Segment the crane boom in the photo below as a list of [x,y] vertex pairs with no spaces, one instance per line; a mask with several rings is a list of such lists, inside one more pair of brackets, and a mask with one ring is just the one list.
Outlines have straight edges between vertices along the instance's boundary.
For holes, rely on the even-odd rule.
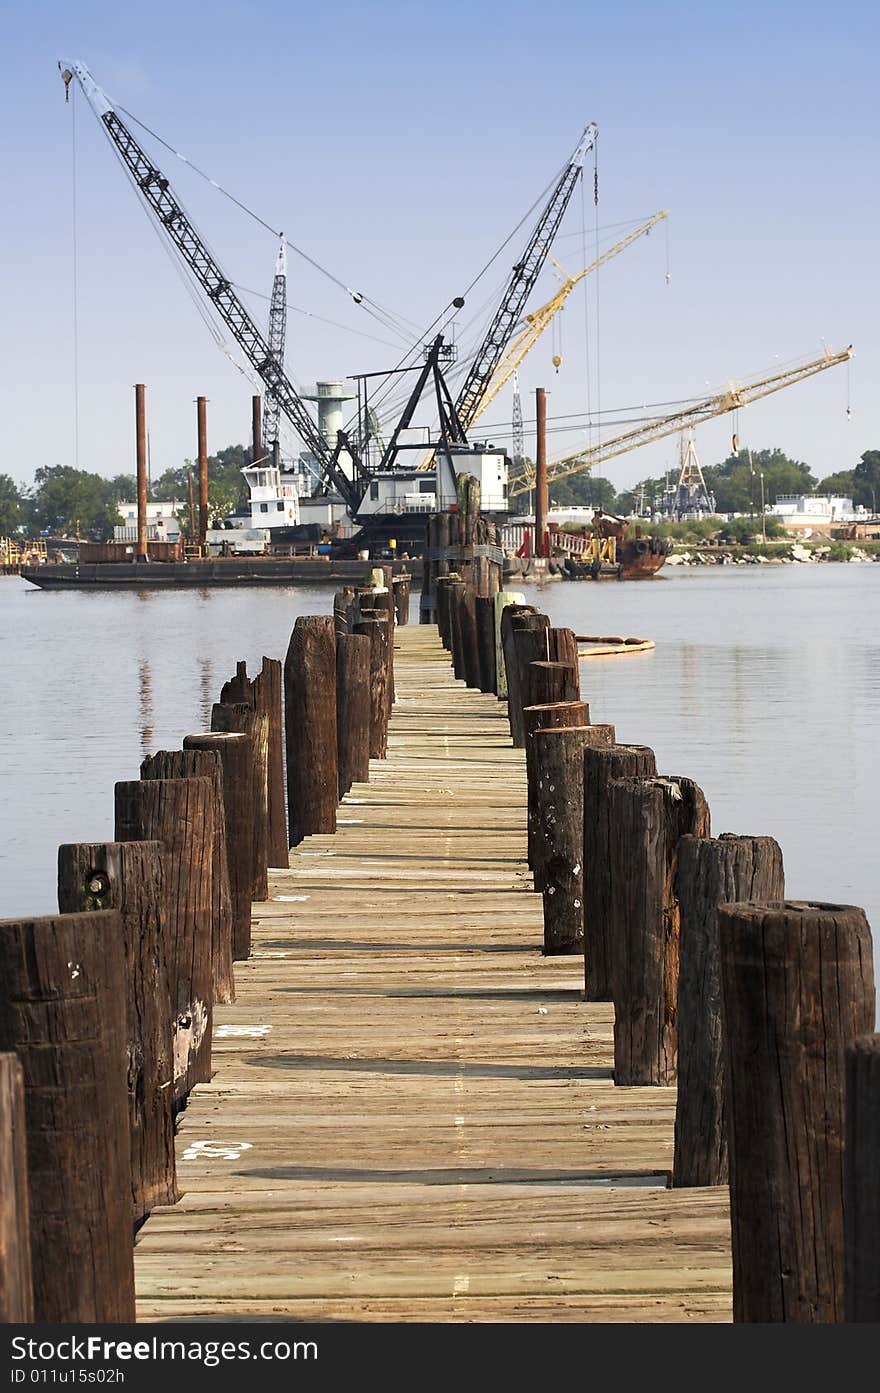
[[[827,350],[820,358],[808,361],[792,369],[763,378],[744,386],[730,385],[725,392],[717,394],[683,410],[655,420],[586,450],[582,450],[550,463],[548,467],[548,483],[587,470],[596,465],[653,441],[675,433],[684,427],[692,426],[742,407],[852,358],[854,349],[850,346],[836,354]],[[524,475],[510,486],[509,496],[524,494],[533,486],[528,475]]]
[[[345,474],[294,387],[224,273],[171,190],[168,178],[154,165],[118,115],[106,93],[95,82],[86,66],[78,62],[58,65],[67,85],[74,75],[146,203],[234,337],[239,346],[304,443],[318,461],[322,476],[336,487],[352,511],[360,501],[363,490]],[[360,475],[360,461],[355,458],[355,473]]]
[[[279,370],[283,371],[286,333],[287,309],[286,282],[287,270],[285,240],[282,232],[278,252],[268,319],[268,347]],[[281,406],[275,393],[267,390],[263,426],[263,441],[267,452],[272,453],[278,441]]]
[[514,331],[521,318],[529,295],[543,266],[582,169],[586,154],[594,147],[599,132],[595,123],[590,123],[584,130],[577,146],[555,186],[530,237],[521,259],[515,264],[498,308],[484,338],[475,355],[456,402],[457,415],[466,431],[476,417],[479,406]]
[[526,315],[526,326],[510,345],[498,364],[472,417],[471,424],[475,422],[498,395],[525,358],[577,285],[587,276],[625,250],[641,237],[648,234],[658,222],[669,216],[664,209],[609,248],[574,276],[565,274],[563,283],[551,299],[533,313]]

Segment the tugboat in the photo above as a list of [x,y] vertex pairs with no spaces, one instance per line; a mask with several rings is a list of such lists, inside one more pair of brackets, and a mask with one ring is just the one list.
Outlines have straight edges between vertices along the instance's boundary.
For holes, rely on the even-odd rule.
[[557,532],[550,543],[563,553],[561,571],[563,578],[572,580],[595,579],[607,576],[622,580],[647,578],[655,574],[663,565],[673,546],[670,539],[644,534],[640,525],[636,523],[632,537],[628,535],[630,522],[596,507],[591,524],[574,533]]

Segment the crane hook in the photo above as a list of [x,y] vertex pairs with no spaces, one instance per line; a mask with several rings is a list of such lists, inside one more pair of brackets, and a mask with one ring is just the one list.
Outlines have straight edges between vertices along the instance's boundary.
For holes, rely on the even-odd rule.
[[65,101],[69,103],[70,87],[73,77],[73,73],[68,69],[64,69],[61,74],[65,87]]

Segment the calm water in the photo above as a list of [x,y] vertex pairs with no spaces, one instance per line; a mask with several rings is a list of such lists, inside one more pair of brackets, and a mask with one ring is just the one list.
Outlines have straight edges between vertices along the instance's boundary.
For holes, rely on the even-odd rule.
[[[774,835],[783,848],[788,896],[859,904],[865,908],[880,942],[880,882],[876,874],[875,794],[880,785],[880,754],[874,725],[880,691],[880,564],[813,567],[716,567],[673,571],[650,582],[555,583],[523,590],[558,623],[580,632],[650,636],[658,647],[650,654],[587,661],[581,676],[594,721],[615,723],[619,740],[652,745],[661,771],[696,778],[712,808],[713,831]],[[137,776],[140,758],[158,748],[178,748],[183,735],[208,726],[211,704],[240,657],[256,672],[263,654],[283,658],[291,626],[300,613],[328,613],[332,588],[225,589],[171,592],[39,592],[17,578],[0,578],[0,685],[5,719],[0,734],[0,917],[54,911],[56,848],[62,842],[113,838],[113,784]]]

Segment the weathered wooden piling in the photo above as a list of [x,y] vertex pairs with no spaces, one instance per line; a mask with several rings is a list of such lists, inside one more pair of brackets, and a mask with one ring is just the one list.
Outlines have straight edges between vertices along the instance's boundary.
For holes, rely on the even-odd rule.
[[784,874],[781,848],[773,838],[722,834],[717,840],[684,835],[679,842],[675,891],[680,913],[680,951],[677,1020],[678,1047],[677,1090],[672,1186],[726,1185],[728,1178],[727,1132],[724,1098],[724,1057],[718,929],[718,908],[721,903],[745,901],[767,903],[784,899]]
[[336,693],[338,780],[338,799],[342,799],[354,783],[369,781],[371,707],[370,678],[371,641],[368,634],[338,634],[336,641]]
[[130,1183],[132,1219],[136,1226],[157,1206],[177,1202],[172,1100],[174,1067],[170,985],[166,957],[169,929],[167,894],[167,859],[163,843],[155,841],[68,844],[58,847],[58,902],[61,913],[106,910],[118,911],[125,966],[126,1072],[131,1162]]
[[[245,734],[250,740],[252,763],[253,815],[252,844],[253,858],[250,897],[252,901],[265,901],[268,896],[269,836],[269,720],[246,702],[236,703],[221,702],[212,705],[211,720],[211,732],[225,734]],[[288,765],[288,789],[290,776]]]
[[583,953],[583,751],[586,746],[612,744],[614,737],[614,727],[588,724],[582,727],[561,727],[537,730],[533,736],[537,826],[534,848],[536,863],[535,877],[542,889],[544,928],[543,950],[545,955]]
[[115,910],[27,919],[0,921],[0,1051],[16,1051],[21,1061],[24,1079],[34,1321],[54,1324],[135,1322],[129,1136],[126,1085],[125,973],[121,918]]
[[725,1034],[733,1269],[733,1313],[735,1322],[837,1323],[844,1319],[844,1208],[845,1052],[850,1043],[873,1030],[875,1006],[871,934],[862,908],[785,900],[773,905],[725,904],[718,911]]
[[514,613],[509,620],[508,637],[505,641],[505,660],[507,672],[508,698],[508,714],[513,745],[517,748],[524,748],[524,736],[522,711],[526,701],[526,674],[530,662],[547,660],[547,633],[550,621],[543,614]]
[[856,1038],[846,1049],[846,1080],[845,1187],[844,1204],[845,1226],[845,1320],[849,1323],[880,1323],[880,1033]]
[[411,586],[411,576],[407,574],[400,574],[392,578],[392,587],[397,625],[403,626],[409,624],[409,617]]
[[480,657],[476,615],[476,595],[472,588],[466,587],[458,599],[459,607],[459,629],[462,645],[462,661],[465,681],[468,687],[479,690],[481,685]]
[[284,715],[283,666],[281,661],[263,656],[261,669],[252,682],[252,702],[256,714],[267,720],[267,788],[268,810],[267,855],[269,866],[287,868],[289,863],[284,767]]
[[245,732],[213,732],[188,734],[183,741],[184,750],[216,752],[222,766],[223,815],[232,911],[230,951],[232,961],[246,960],[250,954],[251,932],[251,894],[253,882],[254,848],[254,764],[252,741]]
[[233,959],[233,924],[234,916],[227,848],[222,762],[218,751],[190,747],[172,751],[160,751],[142,760],[141,779],[176,779],[201,776],[211,779],[214,792],[212,819],[213,833],[212,898],[212,958],[213,998],[214,1002],[229,1003],[235,1000]]
[[212,964],[212,917],[215,797],[213,780],[203,777],[120,782],[115,785],[115,841],[163,841],[167,855],[167,901],[169,916],[167,963],[171,997],[175,1102],[181,1102],[197,1082],[211,1080],[211,1034],[213,995]]
[[390,707],[388,696],[388,638],[387,625],[376,619],[358,621],[354,626],[355,634],[368,637],[370,644],[370,739],[369,750],[370,758],[385,759],[387,751],[388,722]]
[[539,833],[536,801],[537,797],[537,765],[535,755],[534,737],[537,730],[585,726],[590,724],[588,704],[578,701],[571,701],[524,707],[523,713],[527,786],[527,862],[533,874],[534,887],[537,892],[542,888],[537,879],[537,868],[536,839]]
[[691,779],[665,776],[614,781],[609,788],[608,800],[611,895],[612,990],[615,1013],[614,1036],[614,1078],[617,1085],[669,1084],[675,1082],[677,1049],[677,1000],[679,945],[679,908],[674,889],[680,837],[686,833],[708,838],[710,831],[709,808],[700,788]]
[[335,832],[338,785],[336,706],[336,645],[333,619],[321,616],[301,616],[296,621],[291,636],[284,667],[289,830],[291,845],[296,846],[309,834]]
[[612,881],[609,840],[608,790],[614,780],[625,778],[647,778],[657,773],[654,752],[645,746],[614,744],[607,748],[584,748],[584,916],[585,994],[587,1000],[612,1001],[611,944]]
[[464,579],[451,579],[446,588],[446,602],[448,606],[449,651],[451,655],[454,675],[457,680],[466,680],[464,637],[462,630],[461,608],[464,601],[466,586]]
[[355,598],[355,587],[347,586],[334,593],[333,612],[335,631],[337,636],[351,633],[351,625],[354,621],[353,614]]
[[531,612],[535,612],[534,607],[524,605],[524,596],[522,592],[499,590],[494,596],[495,637],[496,645],[496,694],[500,700],[506,700],[508,695],[504,642],[508,632],[508,623],[505,619],[505,611],[512,606],[522,607]]
[[480,690],[485,693],[495,693],[497,684],[494,606],[494,596],[476,595],[475,600],[475,615],[480,683]]
[[573,630],[562,627],[551,627],[548,632],[548,656],[550,661],[563,664],[569,668],[571,676],[569,681],[575,695],[568,699],[579,699],[581,694],[580,689],[579,656],[577,640]]
[[461,578],[454,574],[447,574],[438,577],[436,584],[436,619],[438,631],[444,649],[451,652],[451,633],[450,596],[449,587]]
[[577,671],[565,662],[539,660],[530,662],[527,667],[524,676],[523,707],[576,701],[580,699],[580,686],[577,676]]
[[[224,684],[220,694],[220,705],[233,706],[243,702],[254,710],[258,716],[267,716],[266,776],[267,819],[266,834],[266,864],[272,866],[287,866],[287,801],[284,794],[284,665],[275,657],[263,657],[262,666],[253,681],[248,681],[248,668],[245,663],[238,663],[233,680]],[[254,896],[255,900],[266,900],[264,891]],[[348,592],[354,604],[354,588]],[[226,730],[225,726],[215,726],[216,731]],[[263,816],[258,808],[258,820]]]
[[34,1320],[30,1241],[29,1187],[28,1181],[24,1095],[24,1076],[20,1060],[14,1052],[0,1054],[0,1324],[29,1323]]

